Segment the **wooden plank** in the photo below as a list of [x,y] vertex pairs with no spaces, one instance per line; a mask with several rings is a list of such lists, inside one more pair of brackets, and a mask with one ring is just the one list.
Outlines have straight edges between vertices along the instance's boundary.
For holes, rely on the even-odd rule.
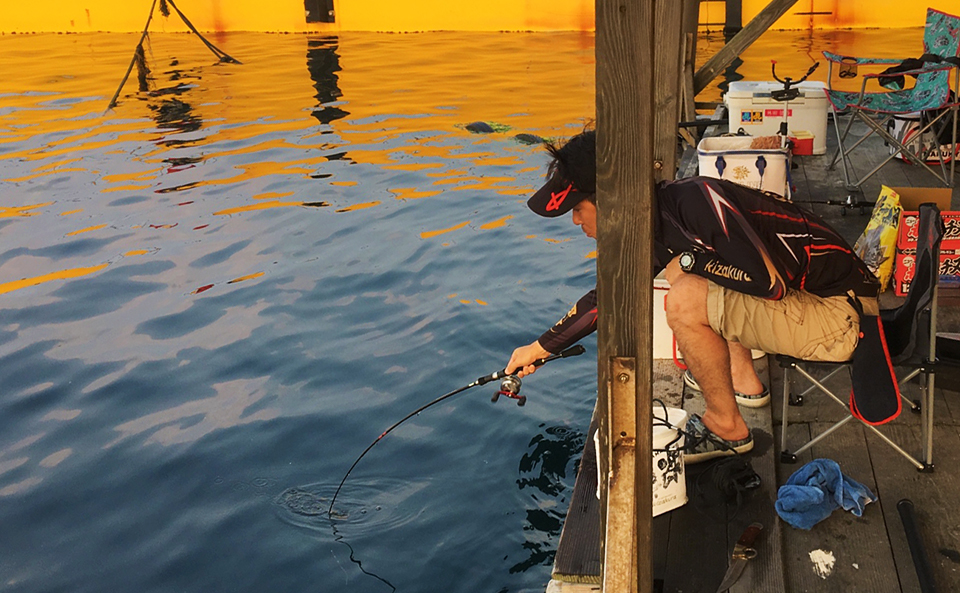
[[[777,482],[774,437],[771,409],[770,405],[760,408],[740,408],[745,421],[751,428],[755,444],[752,452],[746,456],[761,480],[761,486],[747,497],[743,505],[729,521],[727,533],[727,548],[730,552],[745,528],[753,522],[760,522],[764,527],[764,531],[754,546],[758,553],[757,557],[749,563],[739,580],[730,589],[730,593],[776,592],[785,590],[785,578],[782,564],[781,535],[782,526],[774,507],[777,490]],[[768,356],[754,362],[757,372],[764,384],[770,385]]]
[[[712,509],[714,516],[707,515],[703,498],[699,491],[699,485],[709,464],[699,464],[685,466],[687,495],[690,500],[686,505],[670,512],[671,517],[666,566],[663,576],[664,582],[664,593],[678,593],[694,591],[715,591],[727,569],[727,536],[725,508],[719,511]],[[700,413],[704,410],[703,397],[684,386],[683,409],[691,413]],[[696,569],[691,569],[694,560]]]
[[546,587],[546,593],[596,593],[602,591],[600,584],[589,584],[571,583],[555,580],[551,580]]
[[718,52],[708,60],[697,72],[694,79],[695,90],[698,94],[717,76],[727,67],[766,30],[795,4],[798,0],[773,0],[762,10]]
[[[711,462],[686,467],[688,496],[692,502],[671,513],[669,548],[664,579],[664,591],[715,591],[728,567],[733,546],[747,525],[757,520],[764,525],[765,531],[756,544],[759,556],[749,564],[731,592],[736,593],[779,593],[784,591],[784,577],[781,564],[780,527],[773,505],[777,487],[771,408],[740,408],[757,442],[754,451],[745,457],[761,478],[761,488],[748,495],[739,509],[709,505],[710,481]],[[684,409],[691,413],[700,413],[705,409],[702,396],[688,390],[683,397]],[[768,364],[765,357],[755,362],[762,381],[769,384]],[[689,562],[694,556],[697,560],[697,571],[689,570]]]
[[[596,495],[597,477],[596,449],[593,436],[597,428],[598,416],[595,407],[573,491],[553,565],[553,579],[555,583],[592,585],[598,587],[601,582],[602,568],[600,514],[600,502]],[[682,408],[683,384],[680,371],[672,360],[655,360],[653,394],[669,407]],[[671,513],[666,513],[654,518],[653,525],[654,540],[653,553],[654,575],[661,575],[665,572]],[[557,593],[576,593],[578,589],[556,588]],[[554,589],[560,585],[553,584]]]
[[585,443],[572,496],[563,527],[553,565],[553,580],[571,583],[588,583],[600,585],[602,577],[601,531],[600,522],[600,502],[596,495],[598,479],[597,474],[597,458],[594,437],[599,420],[596,406]]
[[[960,438],[957,427],[936,425],[934,429],[936,470],[932,473],[922,473],[917,471],[887,445],[868,433],[868,445],[876,476],[877,488],[903,593],[912,593],[920,591],[915,569],[896,505],[900,499],[909,498],[914,502],[919,526],[938,591],[960,591],[960,563],[957,558],[960,534],[955,517],[960,500],[960,476],[956,471],[960,464]],[[889,431],[892,438],[901,442],[919,444],[919,428],[907,426],[892,426]]]
[[[783,524],[784,571],[787,575],[787,591],[816,591],[826,593],[854,591],[869,591],[873,593],[899,593],[900,589],[897,573],[887,538],[887,528],[883,511],[879,504],[868,504],[861,518],[839,509],[808,531]],[[861,426],[844,427],[816,445],[803,463],[815,458],[835,459],[844,474],[870,488],[876,494],[878,490],[871,466],[870,456]],[[817,550],[832,555],[835,561],[828,574],[819,573],[811,557]],[[803,465],[781,465],[783,482]],[[809,426],[809,430],[818,433],[830,425],[823,423],[790,427],[794,429]]]

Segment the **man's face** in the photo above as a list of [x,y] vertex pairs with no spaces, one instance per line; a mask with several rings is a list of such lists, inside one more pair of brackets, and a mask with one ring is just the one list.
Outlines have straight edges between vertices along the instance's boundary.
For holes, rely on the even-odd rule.
[[596,239],[596,224],[597,210],[595,205],[590,200],[584,199],[575,206],[572,210],[572,220],[575,225],[579,226],[588,237]]

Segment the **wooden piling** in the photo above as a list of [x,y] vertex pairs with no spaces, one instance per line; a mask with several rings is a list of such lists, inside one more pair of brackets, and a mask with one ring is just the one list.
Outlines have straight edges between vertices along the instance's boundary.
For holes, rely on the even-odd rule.
[[657,181],[674,177],[681,59],[680,42],[682,3],[665,0],[651,2],[596,0],[597,121],[598,275],[598,402],[600,441],[601,510],[604,539],[604,593],[652,592],[653,581],[651,545],[652,494],[650,477],[652,453],[652,341],[654,190]]

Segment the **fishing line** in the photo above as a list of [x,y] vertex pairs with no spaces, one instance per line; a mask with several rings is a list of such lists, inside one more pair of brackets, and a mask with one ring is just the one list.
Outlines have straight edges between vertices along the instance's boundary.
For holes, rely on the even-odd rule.
[[345,540],[343,536],[338,530],[334,521],[328,516],[334,536],[335,541],[341,543],[347,547],[350,553],[349,556],[350,561],[357,565],[357,566],[362,573],[378,580],[390,587],[392,591],[396,592],[396,587],[386,579],[365,569],[359,559],[355,557],[355,552],[352,546]]
[[[480,386],[498,379],[512,379],[493,397],[494,402],[501,394],[518,400],[518,405],[523,405],[525,399],[518,395],[520,380],[514,376],[506,373],[506,368],[477,379],[469,384],[443,395],[416,409],[388,428],[364,450],[349,468],[340,483],[331,501],[327,517],[332,518],[333,508],[337,497],[348,477],[363,457],[388,434],[409,419],[430,407],[476,386]],[[581,355],[586,349],[580,345],[576,345],[564,351],[535,361],[533,366],[541,366],[549,361]]]

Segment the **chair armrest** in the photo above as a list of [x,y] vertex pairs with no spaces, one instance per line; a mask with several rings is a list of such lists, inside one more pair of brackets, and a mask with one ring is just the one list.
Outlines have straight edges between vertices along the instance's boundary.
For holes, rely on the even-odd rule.
[[862,75],[865,78],[878,78],[882,77],[887,78],[896,76],[915,75],[940,71],[951,70],[959,66],[948,65],[943,66],[939,66],[910,70],[887,73],[870,73]]
[[839,63],[852,60],[858,65],[893,65],[902,63],[904,59],[888,58],[866,58],[850,56],[844,56],[826,51],[821,52],[827,60],[832,62]]

